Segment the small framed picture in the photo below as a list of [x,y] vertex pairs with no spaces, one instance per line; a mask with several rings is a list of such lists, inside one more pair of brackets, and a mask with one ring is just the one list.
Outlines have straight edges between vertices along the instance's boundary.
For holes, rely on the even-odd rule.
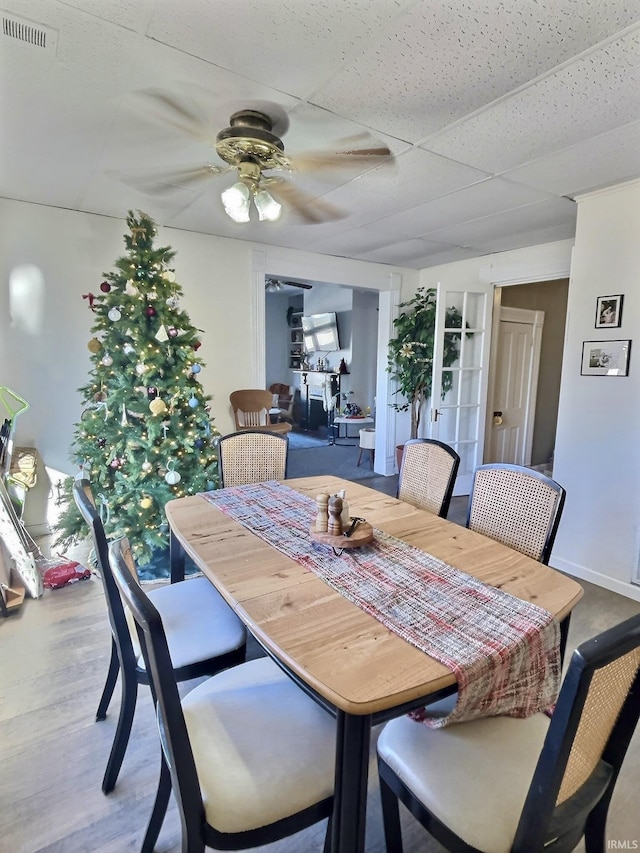
[[619,328],[621,324],[622,315],[623,295],[599,296],[597,302],[595,324],[595,328]]
[[590,376],[628,376],[631,340],[616,340],[612,341],[583,341],[581,375]]

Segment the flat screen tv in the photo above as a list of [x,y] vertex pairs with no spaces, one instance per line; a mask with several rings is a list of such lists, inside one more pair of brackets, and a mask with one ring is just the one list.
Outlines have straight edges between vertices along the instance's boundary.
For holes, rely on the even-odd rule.
[[325,352],[336,351],[340,349],[336,316],[335,312],[302,316],[302,325],[305,348],[306,352]]

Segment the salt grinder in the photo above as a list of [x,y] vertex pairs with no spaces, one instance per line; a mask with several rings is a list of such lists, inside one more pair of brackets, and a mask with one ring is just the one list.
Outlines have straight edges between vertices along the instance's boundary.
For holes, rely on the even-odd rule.
[[329,495],[326,493],[317,494],[316,500],[317,512],[315,524],[315,528],[317,532],[327,532],[328,528],[328,507]]

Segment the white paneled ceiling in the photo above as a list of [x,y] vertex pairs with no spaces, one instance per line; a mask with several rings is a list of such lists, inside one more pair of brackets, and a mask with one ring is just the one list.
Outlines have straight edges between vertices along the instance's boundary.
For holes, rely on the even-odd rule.
[[[46,32],[45,46],[15,37],[6,25],[0,33],[0,196],[123,218],[129,208],[141,208],[165,226],[413,268],[573,237],[576,194],[640,177],[640,0],[288,0],[4,0],[2,19]],[[165,194],[148,193],[143,179],[220,161],[210,143],[236,110],[265,103],[278,105],[289,120],[284,140],[287,155],[337,147],[366,130],[395,154],[394,167],[287,175],[303,192],[338,207],[345,215],[335,222],[305,226],[288,210],[278,222],[233,223],[224,213],[219,194],[235,180],[234,171],[191,186],[167,186]],[[153,113],[141,93],[153,86],[203,114],[207,138],[192,136]]]

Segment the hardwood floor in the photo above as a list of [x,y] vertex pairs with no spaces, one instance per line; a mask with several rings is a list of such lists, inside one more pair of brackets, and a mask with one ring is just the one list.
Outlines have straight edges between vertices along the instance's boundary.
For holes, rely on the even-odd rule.
[[[45,594],[39,601],[27,600],[18,613],[0,621],[0,850],[15,853],[114,853],[139,850],[154,793],[159,761],[159,750],[149,691],[141,687],[131,740],[116,789],[108,797],[102,794],[100,785],[117,718],[119,687],[115,694],[106,721],[95,723],[95,713],[107,668],[110,638],[100,581],[96,577]],[[640,844],[637,792],[640,787],[640,735],[637,731],[614,796],[608,828],[608,839],[630,849]],[[640,604],[585,583],[586,594],[573,615],[569,641],[570,648],[601,630],[640,611]],[[373,743],[371,755],[367,840],[367,853],[384,853]],[[263,853],[300,853],[322,849],[324,824],[288,840],[259,848]],[[405,853],[435,853],[441,849],[405,814]],[[178,853],[180,836],[177,812],[172,802],[157,849],[163,853]],[[466,500],[454,499],[451,518],[463,521]],[[85,552],[79,551],[73,558],[80,559]]]

